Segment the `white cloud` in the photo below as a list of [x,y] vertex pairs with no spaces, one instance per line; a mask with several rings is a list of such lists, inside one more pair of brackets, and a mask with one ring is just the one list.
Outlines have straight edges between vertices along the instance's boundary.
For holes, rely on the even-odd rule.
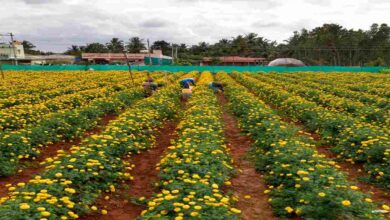
[[17,38],[21,40],[29,40],[37,45],[39,49],[57,51],[63,51],[72,44],[81,45],[90,42],[99,42],[104,43],[113,37],[119,37],[125,41],[132,36],[139,36],[144,39],[148,38],[152,41],[162,39],[176,43],[196,44],[201,41],[213,43],[222,38],[229,38],[237,35],[254,32],[269,39],[281,42],[291,36],[292,32],[304,28],[310,29],[323,24],[333,22],[338,23],[348,28],[355,28],[368,29],[372,23],[384,23],[390,21],[390,2],[386,0],[297,0],[293,1],[273,0],[145,0],[96,0],[92,1],[74,0],[0,0],[0,32],[14,32]]

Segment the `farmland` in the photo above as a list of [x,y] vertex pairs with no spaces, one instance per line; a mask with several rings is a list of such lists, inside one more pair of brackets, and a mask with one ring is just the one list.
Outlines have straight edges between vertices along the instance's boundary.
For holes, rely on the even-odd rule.
[[[175,73],[151,72],[151,76],[162,86],[151,97],[146,97],[141,85],[148,77],[147,71],[134,71],[132,78],[127,71],[61,71],[55,72],[7,71],[0,85],[0,220],[17,219],[182,219],[386,219],[390,217],[390,76],[386,74],[358,73],[271,73],[179,72]],[[197,79],[192,95],[187,102],[181,101],[179,80],[190,77]],[[207,85],[213,81],[222,82],[225,86],[224,92],[215,94]]]

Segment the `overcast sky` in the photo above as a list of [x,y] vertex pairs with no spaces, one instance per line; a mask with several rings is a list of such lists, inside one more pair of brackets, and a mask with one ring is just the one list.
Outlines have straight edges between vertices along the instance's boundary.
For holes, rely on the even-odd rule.
[[89,42],[99,42],[104,43],[113,37],[118,37],[126,41],[129,37],[136,36],[153,41],[161,39],[176,43],[196,44],[201,41],[213,43],[222,38],[230,38],[239,34],[254,32],[269,39],[281,42],[291,36],[293,31],[305,28],[310,29],[331,22],[340,24],[348,28],[360,29],[368,29],[372,23],[390,23],[390,0],[0,0],[0,33],[13,32],[18,40],[28,40],[34,43],[40,50],[60,52],[64,51],[72,44],[83,45]]

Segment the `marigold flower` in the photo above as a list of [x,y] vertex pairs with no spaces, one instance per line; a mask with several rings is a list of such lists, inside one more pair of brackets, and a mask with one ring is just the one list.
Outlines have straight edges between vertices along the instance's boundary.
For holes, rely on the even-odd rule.
[[21,203],[19,206],[20,209],[25,210],[29,209],[30,207],[30,205],[26,203]]
[[352,203],[348,200],[343,200],[342,203],[343,206],[350,206],[351,204]]

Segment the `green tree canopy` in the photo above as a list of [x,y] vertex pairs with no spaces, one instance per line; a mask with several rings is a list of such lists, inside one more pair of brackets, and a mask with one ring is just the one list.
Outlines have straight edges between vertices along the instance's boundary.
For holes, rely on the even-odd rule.
[[126,46],[128,52],[133,53],[139,53],[141,49],[142,50],[146,49],[146,47],[144,43],[143,44],[143,39],[142,39],[138,37],[132,37],[131,39],[130,37],[128,44]]
[[111,41],[106,44],[106,46],[109,52],[114,53],[123,53],[124,49],[124,45],[123,41],[118,38],[112,38]]

